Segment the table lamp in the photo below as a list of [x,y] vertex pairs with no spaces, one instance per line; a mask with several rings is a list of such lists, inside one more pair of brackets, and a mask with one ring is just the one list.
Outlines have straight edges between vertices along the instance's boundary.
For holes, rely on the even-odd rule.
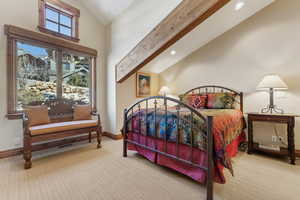
[[170,89],[166,86],[162,86],[159,92],[159,95],[166,96],[170,94]]
[[258,90],[268,89],[270,94],[270,100],[269,105],[261,110],[262,113],[279,113],[283,114],[285,112],[281,109],[276,107],[278,106],[274,105],[274,91],[277,90],[284,90],[288,89],[288,87],[284,82],[278,75],[274,74],[270,74],[263,77],[262,81],[258,84],[257,89]]

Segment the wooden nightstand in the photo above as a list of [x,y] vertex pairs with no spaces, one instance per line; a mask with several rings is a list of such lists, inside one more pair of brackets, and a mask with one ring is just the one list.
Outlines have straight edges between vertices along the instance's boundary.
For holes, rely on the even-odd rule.
[[[290,114],[280,114],[260,113],[247,113],[248,115],[248,154],[252,154],[255,150],[267,152],[280,154],[289,156],[290,160],[290,164],[296,165],[295,164],[296,157],[295,152],[294,129],[295,123],[295,117],[299,117],[298,115]],[[267,122],[280,123],[287,124],[288,143],[288,147],[287,151],[282,150],[279,152],[274,151],[270,150],[266,150],[261,148],[256,144],[254,144],[253,139],[253,122],[255,121],[262,121]]]

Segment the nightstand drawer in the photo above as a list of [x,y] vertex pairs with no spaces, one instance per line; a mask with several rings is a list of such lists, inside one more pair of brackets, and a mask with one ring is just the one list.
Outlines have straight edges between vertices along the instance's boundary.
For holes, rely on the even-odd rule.
[[250,115],[249,113],[248,118],[248,120],[257,121],[265,121],[277,123],[287,123],[292,120],[295,118],[291,116],[280,116],[276,115],[272,116],[266,115]]

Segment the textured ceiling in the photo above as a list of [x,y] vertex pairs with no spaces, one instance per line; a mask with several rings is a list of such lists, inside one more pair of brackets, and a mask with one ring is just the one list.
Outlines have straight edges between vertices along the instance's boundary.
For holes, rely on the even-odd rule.
[[109,24],[117,17],[123,12],[133,3],[138,0],[77,0],[87,7],[97,18],[99,20],[104,24]]

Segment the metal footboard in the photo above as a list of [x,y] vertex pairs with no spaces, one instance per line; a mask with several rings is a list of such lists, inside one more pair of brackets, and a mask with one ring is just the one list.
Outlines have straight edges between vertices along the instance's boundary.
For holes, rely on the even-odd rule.
[[[154,96],[152,97],[146,98],[139,101],[130,107],[124,110],[123,129],[122,128],[123,138],[123,157],[127,157],[127,150],[128,144],[132,144],[167,157],[204,170],[207,174],[206,178],[207,200],[213,200],[214,165],[213,154],[213,134],[212,130],[213,124],[213,116],[204,116],[196,110],[180,101],[169,97],[163,96]],[[202,166],[194,162],[193,161],[193,154],[194,148],[193,144],[194,132],[192,126],[195,126],[193,122],[193,116],[197,116],[204,121],[206,129],[204,136],[202,131],[201,133],[206,140],[206,148],[204,149],[207,154],[207,166]],[[189,111],[191,116],[190,119],[191,135],[190,144],[190,159],[184,159],[179,156],[180,142],[180,125],[179,127],[180,119],[180,111],[183,109]],[[141,121],[142,109],[144,110],[144,115],[146,115],[146,121],[147,119],[147,115],[150,110],[154,113],[154,122],[155,134],[154,138],[163,140],[164,143],[163,150],[159,149],[155,142],[154,148],[147,145],[147,137],[146,138],[146,144],[140,144],[140,138],[142,135]],[[176,148],[175,146],[176,155],[168,153],[167,146],[168,141],[167,138],[167,125],[168,115],[171,111],[170,108],[175,106],[176,110],[175,112],[177,123]],[[136,141],[129,139],[128,134],[130,132],[128,128],[128,123],[130,119],[136,112],[138,116],[138,124],[139,128],[137,133],[138,137],[138,141]],[[163,138],[159,138],[157,131],[157,126],[156,121],[158,111],[163,112],[162,120],[165,120],[166,126],[165,125],[166,130]],[[146,125],[146,137],[148,134],[148,129]],[[201,127],[195,129],[200,131]],[[154,106],[150,106],[151,103]],[[173,109],[173,115],[174,113],[174,107]]]

